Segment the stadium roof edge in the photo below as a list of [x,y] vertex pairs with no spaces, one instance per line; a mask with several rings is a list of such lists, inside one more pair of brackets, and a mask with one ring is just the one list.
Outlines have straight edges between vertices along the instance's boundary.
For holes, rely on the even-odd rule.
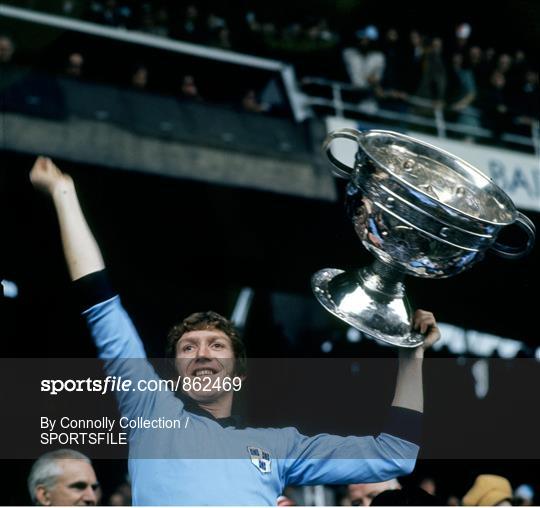
[[55,15],[47,14],[17,7],[0,4],[0,16],[8,17],[50,26],[113,39],[181,53],[242,65],[280,72],[288,65],[280,61],[253,56],[226,50],[189,43],[129,30],[102,26],[98,24]]
[[17,7],[0,4],[0,16],[8,17],[49,26],[108,38],[180,53],[188,54],[199,57],[276,72],[280,72],[291,106],[296,121],[302,121],[307,117],[305,107],[302,101],[302,95],[298,89],[294,69],[290,64],[275,60],[248,55],[232,51],[209,47],[170,39],[163,37],[122,29],[106,27],[90,22],[77,20],[61,16],[42,13]]

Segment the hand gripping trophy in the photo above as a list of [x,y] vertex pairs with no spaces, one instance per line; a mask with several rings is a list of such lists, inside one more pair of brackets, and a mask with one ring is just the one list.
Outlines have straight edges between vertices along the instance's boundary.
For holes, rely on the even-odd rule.
[[[410,309],[406,299],[403,281],[406,275],[428,278],[446,278],[460,273],[482,259],[486,250],[490,249],[504,258],[518,258],[527,254],[533,247],[535,236],[535,225],[516,208],[509,196],[476,168],[451,154],[414,138],[390,131],[374,130],[360,132],[352,129],[344,129],[329,133],[323,145],[336,176],[348,179],[346,208],[362,244],[377,258],[372,265],[348,272],[331,268],[321,270],[312,276],[312,288],[319,302],[331,313],[368,336],[399,347],[418,347],[423,341],[423,336],[412,330]],[[357,143],[354,167],[347,166],[331,153],[330,144],[341,137]],[[523,247],[506,246],[496,241],[501,229],[514,223],[525,231],[528,239]]]

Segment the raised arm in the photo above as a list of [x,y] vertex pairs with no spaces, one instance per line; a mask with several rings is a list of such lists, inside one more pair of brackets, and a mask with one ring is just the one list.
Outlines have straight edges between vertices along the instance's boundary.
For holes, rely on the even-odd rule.
[[99,247],[89,228],[80,206],[73,181],[69,175],[62,173],[59,169],[48,157],[38,157],[30,173],[30,179],[34,187],[51,197],[55,206],[59,222],[64,254],[71,279],[77,280],[91,273],[103,270],[105,266]]
[[145,358],[144,347],[130,319],[120,303],[119,298],[110,287],[104,270],[105,266],[100,250],[82,212],[72,178],[60,170],[49,158],[38,157],[30,173],[30,179],[34,187],[52,198],[56,210],[60,228],[64,254],[71,279],[74,283],[74,294],[88,323],[101,359],[123,358]]
[[423,409],[422,365],[425,349],[429,348],[440,336],[433,313],[417,310],[414,317],[414,327],[427,337],[424,344],[419,348],[413,350],[405,349],[400,350],[399,359],[399,367],[394,398],[382,433],[375,437],[371,436],[357,437],[352,436],[344,437],[323,434],[312,437],[301,436],[295,429],[284,429],[282,436],[286,445],[284,454],[284,484],[338,484],[378,482],[408,474],[413,470],[418,452],[421,432],[421,413]]
[[[30,173],[30,179],[35,188],[43,192],[52,198],[58,216],[64,253],[71,279],[75,282],[76,296],[84,310],[83,315],[86,319],[101,359],[105,360],[105,368],[108,374],[131,380],[135,387],[140,380],[160,380],[153,368],[147,361],[143,344],[131,320],[121,304],[119,297],[110,289],[104,269],[105,265],[99,248],[80,207],[72,178],[63,172],[48,158],[38,157]],[[170,392],[129,392],[116,392],[121,413],[129,417],[145,416],[155,407],[158,399],[176,400]],[[178,408],[178,401],[173,407]]]
[[414,327],[423,334],[426,334],[426,339],[423,345],[413,350],[407,349],[401,349],[399,355],[399,367],[394,398],[392,404],[394,406],[401,407],[421,412],[423,412],[423,390],[422,367],[425,349],[429,348],[435,342],[439,339],[440,335],[433,313],[421,310],[417,310],[414,316]]

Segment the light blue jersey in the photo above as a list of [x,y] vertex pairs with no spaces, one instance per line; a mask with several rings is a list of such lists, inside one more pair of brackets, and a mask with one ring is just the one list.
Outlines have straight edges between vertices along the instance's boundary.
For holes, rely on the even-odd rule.
[[[294,428],[273,429],[224,427],[214,419],[189,412],[179,398],[169,391],[126,391],[118,394],[119,408],[122,415],[132,420],[138,417],[149,419],[168,418],[186,420],[189,416],[189,423],[184,429],[161,431],[138,429],[131,431],[129,436],[130,450],[129,469],[132,482],[133,504],[138,505],[276,505],[277,498],[287,485],[344,484],[382,481],[410,473],[414,467],[418,449],[416,444],[386,433],[373,437],[343,437],[323,434],[312,437],[303,436]],[[108,374],[136,381],[142,378],[159,380],[158,376],[146,358],[143,345],[129,317],[123,308],[118,297],[113,297],[84,311],[101,358],[105,360]],[[126,359],[140,359],[135,362]]]

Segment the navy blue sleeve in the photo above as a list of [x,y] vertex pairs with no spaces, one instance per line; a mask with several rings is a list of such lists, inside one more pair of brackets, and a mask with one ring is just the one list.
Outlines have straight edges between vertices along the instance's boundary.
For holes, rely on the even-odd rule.
[[114,292],[109,281],[107,273],[105,269],[88,274],[74,281],[72,287],[75,300],[80,309],[81,313],[97,304],[108,300],[115,296]]
[[414,410],[395,406],[392,406],[389,411],[382,432],[392,435],[418,445],[420,446],[422,429],[422,413]]

